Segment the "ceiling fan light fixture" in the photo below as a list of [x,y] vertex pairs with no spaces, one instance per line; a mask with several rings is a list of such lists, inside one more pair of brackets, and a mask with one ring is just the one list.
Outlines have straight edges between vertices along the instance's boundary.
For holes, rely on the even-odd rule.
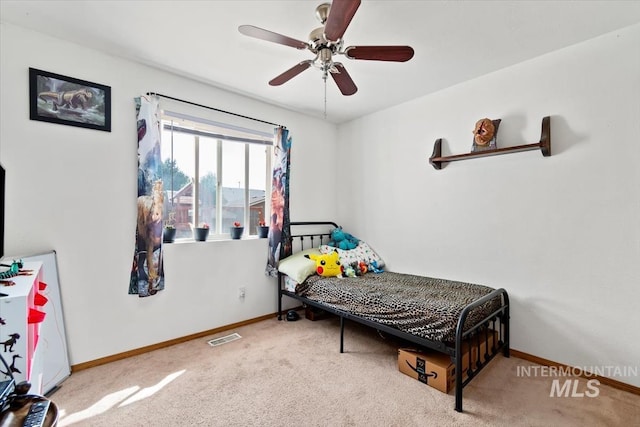
[[331,6],[331,3],[325,3],[318,5],[315,12],[316,14],[316,18],[324,25],[329,15],[330,10]]
[[324,36],[324,27],[319,27],[315,29],[309,34],[309,43],[316,48],[320,46],[325,45],[328,43],[325,37]]

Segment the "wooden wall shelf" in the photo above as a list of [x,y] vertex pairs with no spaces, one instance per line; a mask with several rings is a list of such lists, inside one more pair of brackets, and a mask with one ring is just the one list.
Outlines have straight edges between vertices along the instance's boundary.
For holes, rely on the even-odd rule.
[[429,159],[429,163],[436,169],[440,169],[449,162],[497,155],[534,150],[540,149],[544,157],[551,156],[550,118],[548,115],[542,119],[541,139],[538,143],[526,144],[495,149],[448,156],[442,156],[441,148],[442,144],[442,139],[436,140],[432,155]]

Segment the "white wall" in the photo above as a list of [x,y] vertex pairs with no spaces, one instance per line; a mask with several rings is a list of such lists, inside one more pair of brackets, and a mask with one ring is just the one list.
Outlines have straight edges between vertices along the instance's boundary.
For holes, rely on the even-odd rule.
[[[635,25],[363,118],[339,127],[342,166],[337,171],[357,185],[352,194],[341,193],[339,218],[347,230],[368,240],[387,262],[389,269],[503,287],[510,293],[512,305],[512,348],[572,366],[637,366],[640,355],[637,327],[640,323],[640,75],[640,25]],[[551,116],[552,156],[545,158],[537,151],[456,162],[436,171],[428,162],[435,139],[444,138],[443,154],[470,152],[474,122],[483,117],[502,120],[497,137],[499,147],[539,141],[542,116]],[[623,382],[640,386],[639,377],[613,377]]]
[[[148,299],[127,294],[135,228],[136,141],[133,97],[150,90],[287,125],[293,136],[291,207],[294,220],[335,219],[378,250],[393,270],[506,287],[512,298],[512,345],[515,349],[574,366],[638,364],[640,346],[633,332],[640,319],[636,305],[640,295],[640,143],[640,59],[637,54],[640,26],[631,27],[486,76],[341,126],[338,133],[333,125],[170,74],[3,23],[0,27],[0,161],[7,170],[6,253],[13,254],[37,253],[54,248],[57,252],[71,363],[77,364],[276,311],[274,284],[262,275],[267,241],[259,240],[177,244],[166,247],[166,290]],[[112,86],[113,131],[107,133],[28,120],[28,66]],[[531,152],[452,163],[439,172],[427,163],[436,138],[444,138],[445,154],[469,152],[473,125],[481,117],[502,118],[497,144],[504,146],[538,141],[541,118],[551,115],[553,157]],[[316,162],[326,150],[338,151],[342,164]],[[321,166],[323,188],[340,188],[336,195],[315,190]],[[337,174],[355,185],[350,189],[329,181]],[[236,297],[239,285],[248,288],[244,303]],[[639,387],[639,378],[615,378]]]
[[[166,289],[154,297],[144,298],[127,294],[134,247],[136,216],[137,146],[134,97],[153,91],[288,126],[293,137],[291,201],[293,220],[334,218],[336,213],[331,194],[313,191],[316,178],[312,172],[320,167],[326,172],[331,172],[332,164],[317,165],[325,150],[334,150],[338,134],[334,125],[240,96],[203,84],[14,26],[3,22],[0,26],[1,53],[0,92],[0,161],[7,171],[5,254],[12,255],[39,253],[52,249],[57,250],[61,289],[71,364],[77,364],[275,312],[277,308],[275,281],[264,276],[267,248],[267,239],[167,245],[165,256]],[[112,90],[112,129],[110,133],[29,120],[28,75],[29,66],[110,86]],[[324,173],[323,181],[333,188],[332,173]],[[238,297],[239,286],[247,287],[244,302]]]

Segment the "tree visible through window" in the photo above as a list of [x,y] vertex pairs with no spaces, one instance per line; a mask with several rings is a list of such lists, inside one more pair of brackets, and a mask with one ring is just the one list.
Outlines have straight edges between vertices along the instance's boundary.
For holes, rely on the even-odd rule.
[[269,174],[272,137],[267,137],[264,132],[233,129],[227,129],[209,124],[163,116],[162,125],[162,148],[164,200],[164,219],[176,227],[176,238],[192,238],[192,228],[207,222],[210,228],[210,236],[225,236],[234,222],[239,221],[245,228],[244,235],[255,235],[258,222],[266,217],[269,206],[265,202],[265,196],[270,188]]

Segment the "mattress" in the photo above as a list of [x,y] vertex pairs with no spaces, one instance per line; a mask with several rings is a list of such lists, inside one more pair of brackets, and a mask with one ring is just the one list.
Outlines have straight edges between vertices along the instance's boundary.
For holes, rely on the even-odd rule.
[[[467,305],[492,292],[493,288],[481,285],[428,277],[390,272],[379,273],[367,273],[362,276],[345,278],[312,276],[296,287],[296,294],[335,309],[353,314],[368,320],[383,324],[426,339],[450,344],[454,343],[457,324],[461,312]],[[500,307],[501,301],[499,296],[473,310],[466,319],[465,329],[477,323]]]

